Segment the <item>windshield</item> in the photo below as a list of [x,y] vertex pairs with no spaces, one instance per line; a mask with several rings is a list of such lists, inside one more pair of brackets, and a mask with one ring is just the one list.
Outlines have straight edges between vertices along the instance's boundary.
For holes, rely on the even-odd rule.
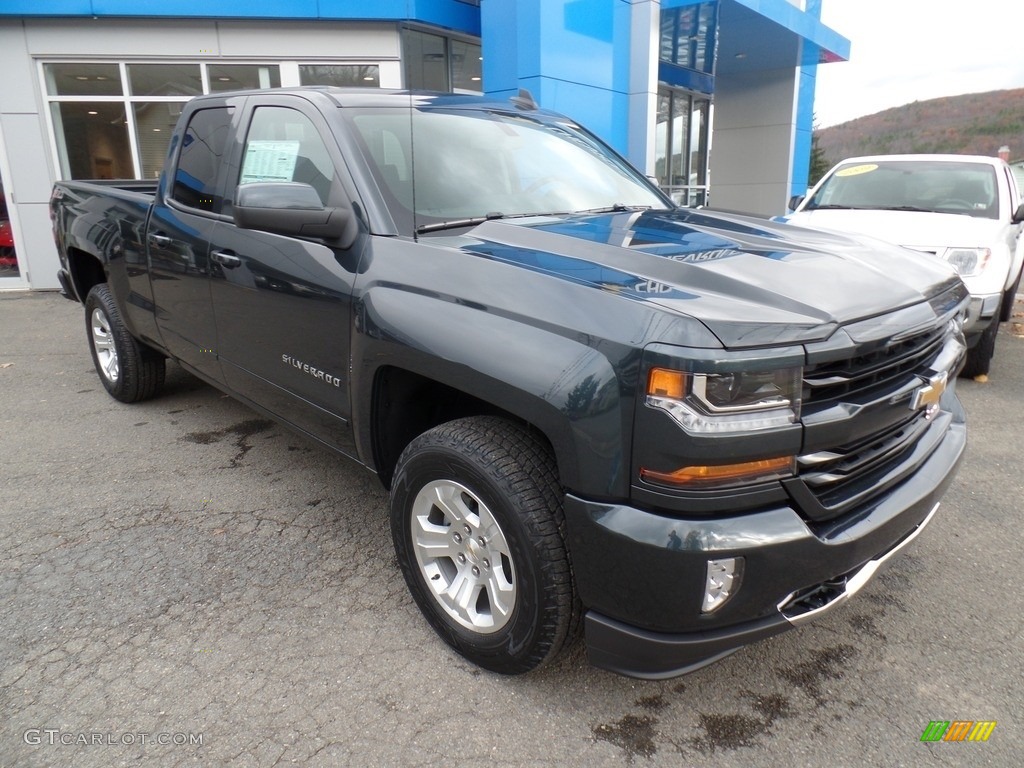
[[894,160],[890,161],[875,160],[841,165],[812,196],[803,210],[826,208],[892,210],[906,210],[958,214],[982,218],[998,218],[998,201],[995,171],[993,167],[982,163],[952,161]]
[[372,169],[397,224],[425,231],[464,219],[467,223],[488,218],[630,208],[667,208],[670,204],[641,175],[580,127],[568,121],[551,122],[513,113],[472,110],[414,110],[412,121],[406,109],[351,110],[350,114]]

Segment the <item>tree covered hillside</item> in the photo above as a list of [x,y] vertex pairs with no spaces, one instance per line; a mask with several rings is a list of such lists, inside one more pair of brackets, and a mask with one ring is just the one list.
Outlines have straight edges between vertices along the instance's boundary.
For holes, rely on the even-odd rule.
[[962,95],[915,102],[816,131],[817,143],[831,165],[847,157],[872,154],[918,153],[942,153],[996,155],[1001,146],[1009,145],[1011,159],[1024,158],[1024,88]]

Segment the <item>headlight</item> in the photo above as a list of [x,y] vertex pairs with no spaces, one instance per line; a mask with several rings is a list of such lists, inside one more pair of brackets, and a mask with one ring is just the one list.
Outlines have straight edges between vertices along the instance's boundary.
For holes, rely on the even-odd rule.
[[692,373],[662,368],[651,368],[648,379],[646,405],[666,412],[687,432],[699,434],[764,430],[787,426],[799,420],[801,400],[802,368],[792,368],[770,371],[734,372],[714,374]]
[[946,248],[941,256],[950,263],[961,277],[969,277],[978,275],[983,271],[991,256],[991,250],[987,248]]

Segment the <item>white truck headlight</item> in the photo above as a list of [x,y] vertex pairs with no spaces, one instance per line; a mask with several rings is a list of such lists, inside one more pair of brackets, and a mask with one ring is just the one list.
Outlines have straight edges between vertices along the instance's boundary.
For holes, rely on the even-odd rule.
[[942,258],[952,265],[961,277],[969,277],[981,274],[991,257],[991,250],[987,248],[946,248],[941,254]]

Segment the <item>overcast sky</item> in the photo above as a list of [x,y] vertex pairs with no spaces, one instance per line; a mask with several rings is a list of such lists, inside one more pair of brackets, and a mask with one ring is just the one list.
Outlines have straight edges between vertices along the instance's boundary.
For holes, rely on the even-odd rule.
[[960,3],[943,0],[822,0],[822,21],[851,41],[850,61],[819,66],[814,109],[818,126],[825,127],[903,104],[949,95],[1024,87],[1024,0],[969,0]]

